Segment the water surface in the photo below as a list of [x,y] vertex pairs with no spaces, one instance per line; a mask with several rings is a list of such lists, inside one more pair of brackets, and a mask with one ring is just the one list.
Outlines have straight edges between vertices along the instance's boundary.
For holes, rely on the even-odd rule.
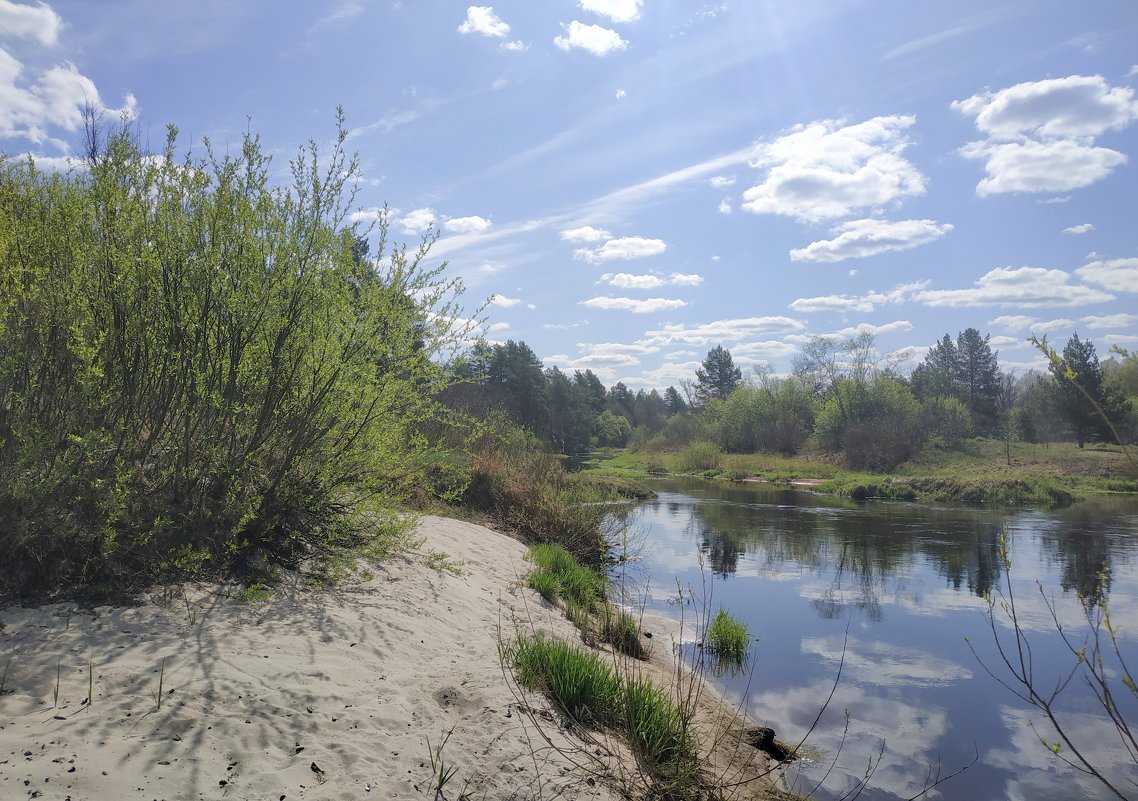
[[[695,620],[696,608],[677,605],[677,583],[742,618],[757,637],[746,672],[718,679],[733,698],[746,704],[750,714],[793,742],[806,733],[842,669],[834,697],[809,741],[826,756],[789,774],[803,794],[820,782],[835,754],[838,762],[814,797],[834,799],[853,788],[884,742],[884,752],[861,799],[909,798],[922,790],[929,775],[948,774],[980,753],[978,763],[925,797],[988,799],[1097,799],[1114,797],[1055,758],[1038,739],[1056,740],[1041,714],[1016,698],[984,670],[1007,680],[988,622],[985,595],[1012,587],[1022,626],[1029,633],[1036,684],[1049,689],[1071,668],[1074,659],[1061,645],[1045,598],[1072,637],[1086,627],[1079,596],[1106,603],[1133,672],[1138,672],[1138,573],[1138,504],[1132,499],[1081,504],[1055,512],[877,502],[859,505],[846,500],[764,485],[668,479],[654,485],[659,497],[640,506],[636,526],[642,533],[647,609]],[[1138,781],[1138,772],[1083,686],[1074,681],[1057,703],[1075,740],[1122,781]],[[1014,645],[1006,618],[997,616],[996,633],[1010,646]],[[1012,565],[1008,575],[999,554],[1005,531]],[[1138,726],[1138,705],[1131,696],[1124,707]]]

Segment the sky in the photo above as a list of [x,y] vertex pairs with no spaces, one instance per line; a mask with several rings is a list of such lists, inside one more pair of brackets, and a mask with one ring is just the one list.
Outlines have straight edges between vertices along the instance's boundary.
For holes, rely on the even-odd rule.
[[938,338],[972,326],[989,335],[1003,368],[1021,374],[1044,363],[1026,338],[1043,334],[1060,347],[1074,331],[1092,340],[1103,358],[1111,345],[1138,348],[1138,4],[1132,0],[915,3],[908,0],[501,0],[485,7],[441,0],[329,0],[287,4],[265,0],[61,0],[27,3],[0,0],[0,153],[34,155],[41,167],[61,169],[80,148],[83,104],[92,101],[136,121],[151,147],[161,148],[168,123],[178,127],[184,146],[200,154],[203,137],[235,153],[246,130],[259,133],[284,181],[289,160],[307,140],[332,143],[336,108],[341,105],[362,170],[354,217],[365,225],[388,203],[393,239],[416,243],[432,224],[440,235],[430,255],[466,283],[465,304],[472,314],[485,300],[485,337],[490,341],[524,340],[550,368],[593,370],[606,385],[662,389],[692,376],[709,349],[723,344],[740,367],[785,373],[808,338],[873,332],[879,349],[910,370]]

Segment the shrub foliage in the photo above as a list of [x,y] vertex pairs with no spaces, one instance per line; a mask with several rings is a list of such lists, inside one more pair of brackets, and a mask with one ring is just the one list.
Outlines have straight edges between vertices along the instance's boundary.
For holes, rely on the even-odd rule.
[[[274,186],[272,166],[257,137],[247,134],[238,153],[220,156],[206,141],[202,158],[177,157],[177,131],[171,127],[163,154],[145,154],[128,129],[95,140],[86,167],[63,175],[39,172],[32,163],[0,159],[0,567],[0,588],[53,588],[69,583],[127,588],[158,575],[215,570],[260,572],[369,537],[394,519],[373,511],[396,499],[411,482],[408,440],[416,422],[431,414],[428,399],[443,376],[430,357],[455,342],[458,285],[423,265],[431,238],[414,251],[386,248],[384,218],[378,223],[378,256],[369,261],[366,233],[347,223],[357,165],[345,152],[342,116],[339,136],[329,154],[310,143],[291,163],[291,186]],[[366,501],[374,526],[362,526],[358,513]]]

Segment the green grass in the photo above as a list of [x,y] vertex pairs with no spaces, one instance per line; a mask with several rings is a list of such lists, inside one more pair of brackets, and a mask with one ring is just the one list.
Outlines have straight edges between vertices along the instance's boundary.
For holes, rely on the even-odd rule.
[[721,609],[719,609],[704,633],[704,648],[722,662],[741,665],[748,652],[751,638],[746,625],[730,614]]
[[620,652],[637,659],[643,659],[647,657],[647,650],[644,645],[641,636],[640,626],[635,618],[626,611],[617,611],[610,606],[606,606],[602,621],[602,638]]
[[545,638],[542,634],[532,637],[519,637],[508,649],[507,658],[516,670],[519,682],[526,687],[546,694],[561,711],[574,720],[586,726],[603,727],[615,726],[620,720],[621,702],[621,683],[610,666],[595,655],[567,643]]
[[521,636],[504,648],[503,658],[514,667],[519,682],[525,687],[546,694],[558,709],[575,721],[588,727],[617,729],[626,737],[641,768],[654,782],[654,797],[675,798],[697,797],[699,788],[699,760],[697,744],[691,730],[690,717],[660,688],[643,676],[622,678],[601,658],[576,646],[538,636]]
[[595,602],[604,595],[602,578],[599,574],[581,564],[561,545],[547,543],[532,546],[526,557],[536,566],[527,579],[527,584],[552,602],[563,598],[566,604],[582,608],[587,611],[591,610]]

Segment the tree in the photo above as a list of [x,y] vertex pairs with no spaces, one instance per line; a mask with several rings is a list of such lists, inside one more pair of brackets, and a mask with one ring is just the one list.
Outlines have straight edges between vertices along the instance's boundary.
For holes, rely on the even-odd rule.
[[586,389],[571,380],[555,366],[545,372],[548,385],[549,412],[548,437],[550,444],[557,453],[577,454],[588,450],[594,427],[594,421]]
[[959,389],[958,396],[971,413],[974,427],[980,432],[993,432],[998,425],[1000,384],[997,356],[990,348],[988,335],[981,337],[978,330],[970,327],[959,333],[956,346],[957,360],[956,382]]
[[687,409],[687,405],[680,393],[674,386],[670,386],[665,390],[664,399],[667,414],[670,416],[681,413]]
[[735,366],[730,352],[720,345],[710,350],[702,363],[702,367],[696,370],[697,386],[697,395],[701,403],[705,403],[710,399],[726,400],[742,381],[742,371]]
[[604,412],[607,396],[606,389],[597,376],[587,368],[583,373],[579,370],[574,372],[574,382],[586,392],[594,418]]
[[928,351],[923,362],[914,369],[909,380],[913,393],[921,402],[938,397],[948,397],[960,399],[957,390],[958,356],[956,346],[949,334],[945,333],[944,337]]
[[541,360],[525,343],[509,340],[503,345],[494,345],[487,368],[487,384],[495,393],[495,399],[499,407],[505,410],[516,423],[529,429],[541,439],[548,435],[549,411],[548,387]]
[[1111,426],[1114,421],[1123,419],[1129,411],[1129,404],[1117,389],[1104,383],[1102,371],[1093,343],[1089,340],[1081,340],[1075,332],[1067,342],[1060,359],[1052,360],[1048,368],[1056,379],[1054,386],[1056,408],[1069,427],[1080,449],[1088,439],[1108,439],[1112,437]]

